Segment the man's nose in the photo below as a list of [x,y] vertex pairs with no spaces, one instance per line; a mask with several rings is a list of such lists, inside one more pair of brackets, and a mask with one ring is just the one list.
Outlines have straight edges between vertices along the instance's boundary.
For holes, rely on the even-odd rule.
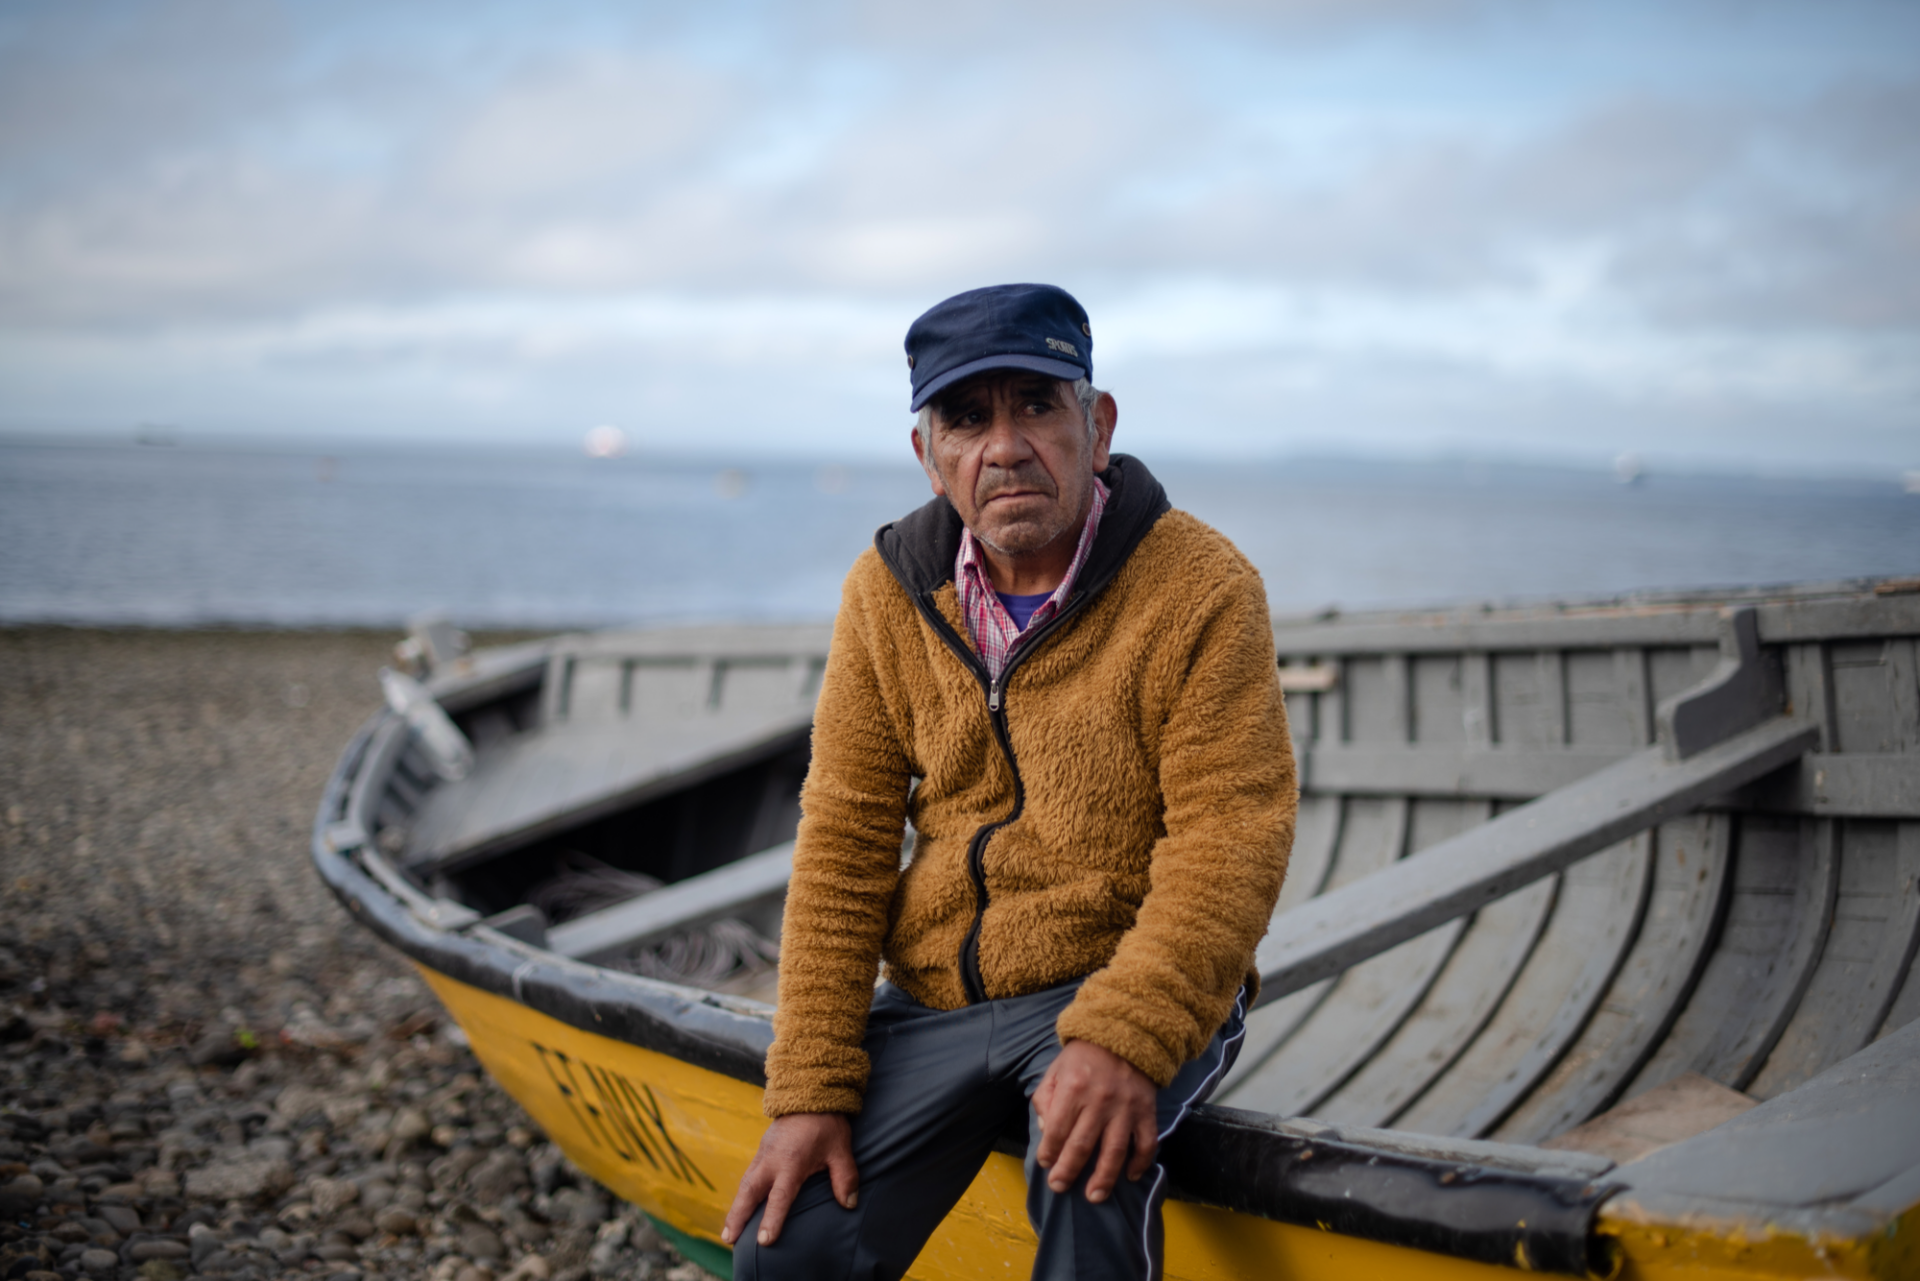
[[985,441],[982,461],[988,465],[1005,468],[1016,466],[1032,457],[1033,451],[1012,408],[1000,407],[995,410]]

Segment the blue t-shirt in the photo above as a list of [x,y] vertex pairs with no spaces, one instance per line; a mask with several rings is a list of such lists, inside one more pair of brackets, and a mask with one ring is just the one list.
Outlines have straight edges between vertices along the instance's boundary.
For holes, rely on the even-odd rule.
[[1028,595],[1016,595],[995,591],[996,595],[1014,623],[1017,629],[1024,631],[1033,615],[1041,605],[1051,598],[1053,592],[1045,592]]

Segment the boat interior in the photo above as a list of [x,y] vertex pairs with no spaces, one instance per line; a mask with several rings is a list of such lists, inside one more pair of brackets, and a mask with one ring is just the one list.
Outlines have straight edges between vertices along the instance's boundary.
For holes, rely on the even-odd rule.
[[[1792,1090],[1920,1017],[1920,891],[1920,585],[1846,584],[1537,606],[1275,620],[1275,641],[1303,785],[1291,867],[1260,962],[1266,991],[1216,1104],[1348,1129],[1538,1146],[1597,1168],[1646,1156]],[[807,626],[586,634],[468,655],[416,644],[431,699],[473,747],[472,769],[456,778],[400,717],[373,731],[336,824],[389,889],[450,929],[478,922],[558,955],[770,1002],[810,723],[831,630]]]

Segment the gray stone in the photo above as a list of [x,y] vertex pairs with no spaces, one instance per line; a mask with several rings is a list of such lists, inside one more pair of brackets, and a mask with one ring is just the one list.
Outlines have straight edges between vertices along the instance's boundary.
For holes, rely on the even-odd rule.
[[195,1224],[189,1235],[190,1256],[195,1266],[199,1266],[203,1261],[222,1251],[225,1244],[223,1236],[202,1224]]
[[377,1230],[373,1220],[362,1211],[356,1209],[341,1216],[336,1225],[337,1230],[358,1242],[375,1235]]
[[480,1223],[468,1223],[461,1227],[459,1237],[461,1252],[475,1259],[485,1261],[499,1260],[505,1253],[504,1246],[499,1236],[490,1228]]
[[495,1150],[467,1174],[467,1185],[482,1203],[495,1204],[514,1192],[527,1188],[530,1182],[525,1163],[519,1154],[511,1149]]
[[248,1144],[250,1153],[263,1159],[291,1160],[295,1153],[295,1143],[282,1135],[265,1135]]
[[528,1216],[517,1202],[510,1202],[504,1209],[507,1226],[520,1243],[531,1246],[536,1246],[548,1240],[553,1232],[547,1225]]
[[432,1133],[432,1123],[426,1114],[418,1108],[403,1107],[395,1114],[390,1130],[391,1138],[401,1146],[415,1142]]
[[479,1149],[471,1146],[464,1146],[455,1149],[431,1164],[428,1171],[437,1189],[450,1189],[470,1170],[484,1161],[487,1155]]
[[274,1111],[281,1119],[291,1124],[305,1119],[317,1113],[323,1114],[323,1108],[334,1097],[325,1091],[303,1084],[296,1083],[285,1087],[275,1098]]
[[111,1272],[119,1263],[118,1257],[112,1251],[100,1248],[89,1248],[82,1252],[79,1259],[80,1266],[90,1273],[101,1274]]
[[124,1236],[139,1230],[143,1226],[139,1214],[128,1206],[101,1205],[96,1207],[96,1216],[108,1224],[117,1232]]
[[243,1061],[249,1052],[231,1029],[217,1028],[205,1034],[194,1046],[190,1053],[191,1061],[197,1066],[209,1066],[230,1067]]
[[397,1206],[392,1206],[380,1212],[376,1217],[375,1222],[380,1231],[395,1236],[405,1236],[417,1232],[418,1225],[414,1215],[405,1209]]
[[188,1246],[175,1240],[167,1239],[154,1239],[134,1243],[127,1251],[133,1262],[142,1262],[152,1259],[172,1260],[190,1257],[191,1252]]
[[215,1201],[248,1200],[285,1191],[294,1183],[294,1171],[286,1160],[273,1157],[263,1158],[247,1154],[216,1162],[187,1173],[184,1190],[189,1198]]
[[290,1267],[303,1262],[311,1257],[315,1242],[313,1236],[307,1233],[298,1233],[275,1250],[275,1257],[282,1264]]
[[315,1212],[324,1217],[331,1217],[360,1198],[360,1188],[349,1180],[316,1177],[309,1182],[308,1193]]
[[604,1199],[589,1192],[571,1188],[564,1188],[552,1195],[551,1202],[555,1216],[559,1216],[576,1225],[584,1227],[596,1227],[607,1219],[608,1213],[607,1205]]

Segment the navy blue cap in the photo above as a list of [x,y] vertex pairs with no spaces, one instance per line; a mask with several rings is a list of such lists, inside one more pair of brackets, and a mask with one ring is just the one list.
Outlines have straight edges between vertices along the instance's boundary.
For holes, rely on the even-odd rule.
[[1069,381],[1092,377],[1091,330],[1087,313],[1071,295],[1054,285],[1009,284],[980,288],[956,295],[930,308],[909,327],[905,342],[912,384],[911,410],[916,412],[943,389],[977,372],[1006,368],[1031,370]]

